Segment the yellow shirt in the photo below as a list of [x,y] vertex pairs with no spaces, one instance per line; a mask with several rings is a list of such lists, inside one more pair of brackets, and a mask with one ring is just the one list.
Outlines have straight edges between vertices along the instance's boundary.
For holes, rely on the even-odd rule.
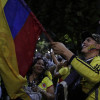
[[52,79],[51,81],[48,77],[45,77],[42,81],[38,86],[41,88],[46,91],[47,89],[48,88],[53,85]]
[[69,67],[63,67],[59,70],[59,74],[61,75],[61,78],[58,79],[58,83],[60,83],[62,81],[69,75],[70,71]]
[[[51,80],[52,78],[51,78],[51,75],[50,72],[46,72],[46,74],[50,75],[49,77],[47,76],[43,78],[43,80],[41,81],[41,83],[38,85],[42,89],[46,91],[47,91],[47,88],[51,87],[53,84],[52,80]],[[44,100],[44,98],[42,97],[42,100]],[[26,88],[28,84],[26,85]],[[49,77],[50,77],[50,78]],[[51,79],[50,79],[51,78]]]
[[[90,64],[88,64],[82,60],[77,57],[74,57],[72,61],[71,60],[71,64],[76,71],[83,77],[85,78],[82,80],[82,89],[85,93],[89,92],[89,91],[96,83],[100,82],[100,56],[95,56],[97,57],[94,57]],[[95,92],[94,92],[85,100],[95,100]],[[100,100],[100,86],[98,89],[98,100]]]
[[[51,80],[47,77],[46,76],[38,86],[42,89],[46,91],[47,89],[48,88],[52,86],[53,84],[52,80]],[[44,100],[43,96],[42,99],[43,100]]]

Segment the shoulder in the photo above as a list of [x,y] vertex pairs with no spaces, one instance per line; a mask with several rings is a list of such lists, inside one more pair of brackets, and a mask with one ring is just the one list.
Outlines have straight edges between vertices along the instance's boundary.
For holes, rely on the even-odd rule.
[[100,66],[100,56],[95,56],[97,57],[94,57],[91,63],[92,64],[99,64]]
[[100,56],[96,56],[96,58],[95,56],[93,60],[100,60]]
[[42,82],[49,83],[47,82],[52,82],[52,80],[48,77],[47,76],[43,78]]
[[65,74],[65,73],[69,72],[69,68],[68,67],[64,67],[59,70],[60,75],[61,73]]
[[45,74],[45,76],[46,74],[48,78],[52,80],[52,75],[50,71],[46,71]]

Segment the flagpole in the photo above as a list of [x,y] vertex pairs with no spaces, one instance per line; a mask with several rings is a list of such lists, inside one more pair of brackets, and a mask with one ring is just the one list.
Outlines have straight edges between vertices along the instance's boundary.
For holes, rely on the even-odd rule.
[[50,42],[53,42],[53,40],[50,36],[46,31],[45,28],[43,32],[44,32],[44,33],[47,37]]
[[36,22],[42,30],[47,37],[50,42],[53,42],[53,40],[50,36],[42,25],[38,20],[34,14],[33,11],[31,14]]

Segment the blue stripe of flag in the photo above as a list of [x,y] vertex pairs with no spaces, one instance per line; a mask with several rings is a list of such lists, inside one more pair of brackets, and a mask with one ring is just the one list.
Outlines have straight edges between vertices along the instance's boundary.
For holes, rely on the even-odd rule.
[[24,6],[23,6],[21,2],[24,0],[19,1],[21,0],[8,0],[8,1],[4,8],[5,15],[9,26],[12,34],[13,38],[14,39],[25,23],[25,22],[28,17],[30,12],[26,9],[23,7],[26,6],[24,3]]

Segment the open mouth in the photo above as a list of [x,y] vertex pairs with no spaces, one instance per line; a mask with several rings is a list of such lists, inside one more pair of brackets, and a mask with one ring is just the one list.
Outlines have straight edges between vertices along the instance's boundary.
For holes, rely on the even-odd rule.
[[82,47],[82,48],[86,48],[87,46],[83,44]]
[[38,71],[42,71],[44,69],[42,68],[38,68]]

